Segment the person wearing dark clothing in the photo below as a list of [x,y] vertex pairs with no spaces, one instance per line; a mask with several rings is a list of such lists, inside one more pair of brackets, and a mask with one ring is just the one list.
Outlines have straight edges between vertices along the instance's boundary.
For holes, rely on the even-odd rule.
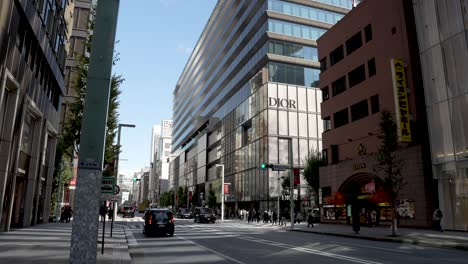
[[273,212],[272,221],[272,225],[276,225],[277,223],[278,216],[276,212],[277,211]]
[[368,209],[366,213],[367,223],[369,228],[372,228],[373,224],[372,216],[371,212],[372,211]]
[[70,223],[70,220],[72,216],[73,212],[73,211],[70,206],[67,206],[64,210],[64,215],[66,223]]
[[307,227],[311,227],[310,226],[314,227],[313,220],[312,212],[310,212],[307,217],[307,221],[308,223]]
[[360,228],[360,209],[358,205],[357,204],[353,204],[352,207],[352,221],[353,231],[357,234],[359,234]]
[[443,230],[441,226],[441,220],[443,216],[442,211],[440,209],[436,208],[434,211],[433,216],[433,225],[434,229],[438,231],[443,232]]
[[101,221],[105,221],[105,217],[107,212],[107,209],[105,205],[103,203],[100,208],[100,211]]

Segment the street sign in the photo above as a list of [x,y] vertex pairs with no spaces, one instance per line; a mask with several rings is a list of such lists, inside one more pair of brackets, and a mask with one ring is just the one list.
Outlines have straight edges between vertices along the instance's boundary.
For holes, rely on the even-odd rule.
[[284,171],[289,169],[289,165],[283,164],[273,164],[272,166],[272,170],[275,171]]
[[104,201],[118,202],[119,200],[119,196],[111,194],[101,194],[101,200]]
[[114,194],[115,192],[115,177],[102,177],[101,186],[101,194]]
[[114,195],[116,195],[120,193],[120,187],[117,185],[115,185],[115,188]]

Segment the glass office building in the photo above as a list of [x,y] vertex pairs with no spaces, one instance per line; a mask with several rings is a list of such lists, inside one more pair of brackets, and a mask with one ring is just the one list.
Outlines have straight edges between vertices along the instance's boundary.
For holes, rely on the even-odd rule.
[[439,206],[444,213],[442,224],[443,228],[468,231],[468,78],[467,74],[468,70],[468,16],[467,1],[429,1],[419,0],[414,2],[414,10],[418,35],[419,48],[426,100],[426,106],[432,155],[433,175],[438,182],[439,200]]
[[320,64],[317,59],[316,40],[351,9],[352,0],[288,1],[273,0],[253,1],[221,1],[217,4],[179,79],[174,92],[172,158],[170,165],[169,188],[188,187],[191,205],[205,204],[211,186],[217,194],[221,194],[221,173],[220,164],[224,166],[225,183],[229,183],[229,194],[226,198],[228,210],[255,208],[259,210],[275,209],[278,194],[281,194],[280,177],[287,174],[257,169],[262,162],[287,164],[288,160],[288,140],[292,142],[294,164],[301,167],[310,150],[321,150],[322,121],[320,115],[321,91],[317,88]]

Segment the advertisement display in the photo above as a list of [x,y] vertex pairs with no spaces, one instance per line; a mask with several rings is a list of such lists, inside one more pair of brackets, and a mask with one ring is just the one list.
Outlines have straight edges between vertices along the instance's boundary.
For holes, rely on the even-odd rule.
[[406,199],[401,199],[403,200],[399,200],[396,206],[398,214],[400,219],[415,219],[415,205],[414,200]]
[[396,121],[398,129],[398,134],[401,142],[411,142],[410,116],[408,96],[407,95],[407,86],[405,74],[404,64],[403,60],[397,59],[392,59],[391,65],[392,69],[393,77],[394,91],[395,101],[396,117]]

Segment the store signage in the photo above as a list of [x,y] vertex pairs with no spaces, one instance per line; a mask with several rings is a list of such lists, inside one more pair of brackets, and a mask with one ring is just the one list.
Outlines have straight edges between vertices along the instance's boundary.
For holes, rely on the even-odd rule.
[[398,127],[398,131],[399,137],[401,142],[411,142],[411,134],[409,112],[409,106],[407,92],[407,86],[404,68],[403,60],[397,59],[392,59],[392,67],[393,77],[394,89],[396,116],[396,122]]
[[268,106],[284,108],[290,109],[288,108],[296,109],[296,100],[277,98],[273,97],[269,97],[268,104]]
[[353,169],[356,170],[363,169],[367,167],[365,163],[357,163],[353,165]]

